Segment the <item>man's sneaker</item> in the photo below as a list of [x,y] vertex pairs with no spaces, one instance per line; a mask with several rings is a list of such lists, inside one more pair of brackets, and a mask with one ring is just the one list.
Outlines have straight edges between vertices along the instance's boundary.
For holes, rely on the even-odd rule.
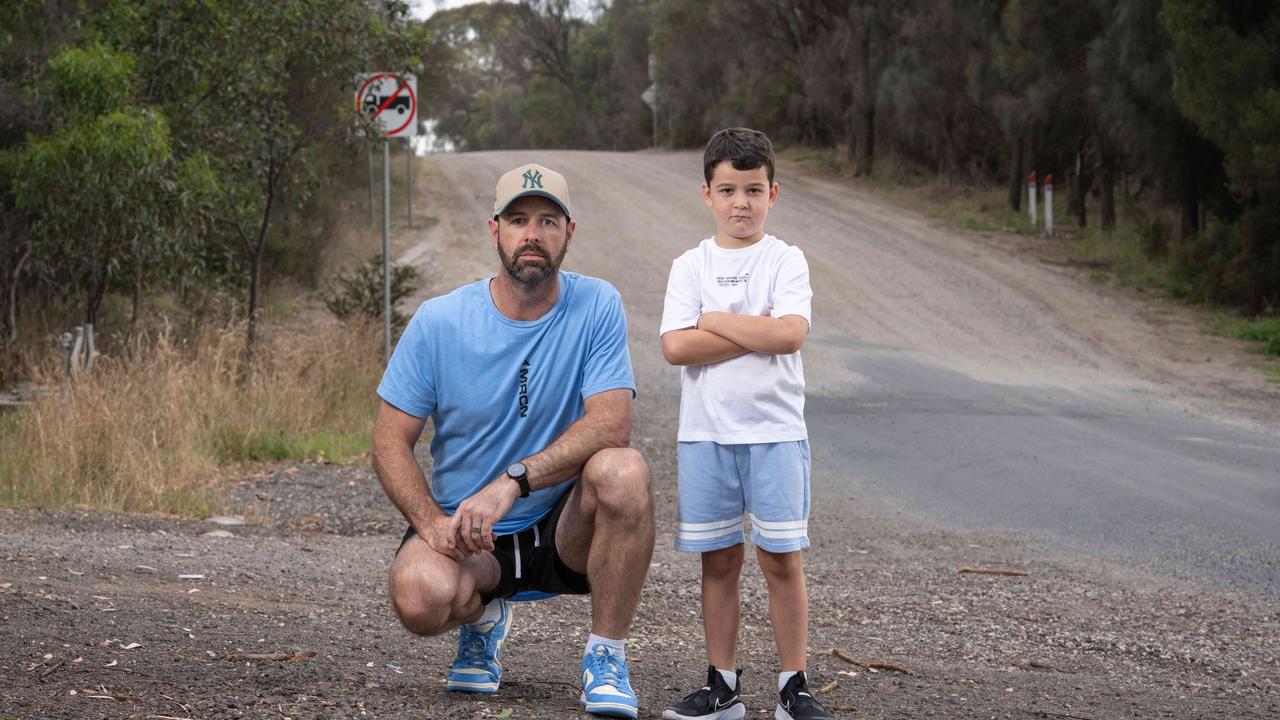
[[807,687],[805,672],[797,672],[787,681],[779,695],[779,703],[775,711],[775,720],[828,720],[834,716],[813,697]]
[[737,671],[737,689],[730,690],[720,672],[712,665],[708,665],[707,685],[667,708],[662,716],[667,720],[742,720],[746,714],[746,709],[739,696],[741,670]]
[[588,713],[633,718],[638,717],[638,703],[636,695],[629,682],[629,669],[625,660],[613,654],[610,648],[603,644],[598,644],[583,659],[581,665],[581,675],[582,689],[580,701]]
[[483,625],[462,625],[459,629],[459,637],[456,656],[449,673],[446,686],[449,691],[492,693],[498,690],[502,673],[501,646],[511,627],[512,615],[509,603],[499,598],[500,615],[497,621]]

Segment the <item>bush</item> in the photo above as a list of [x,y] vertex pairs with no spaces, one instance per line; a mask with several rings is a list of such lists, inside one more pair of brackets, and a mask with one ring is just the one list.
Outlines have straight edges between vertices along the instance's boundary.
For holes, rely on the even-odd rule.
[[[375,256],[348,272],[339,272],[334,278],[330,292],[324,300],[326,306],[339,320],[381,321],[383,313],[383,275],[381,257]],[[408,321],[408,317],[398,311],[397,306],[417,289],[418,271],[411,266],[391,263],[391,316],[393,331],[398,335]]]

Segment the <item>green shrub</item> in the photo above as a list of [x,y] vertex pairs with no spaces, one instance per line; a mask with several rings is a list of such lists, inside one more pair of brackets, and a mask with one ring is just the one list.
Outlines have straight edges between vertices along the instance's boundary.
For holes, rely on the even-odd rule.
[[[375,256],[348,272],[339,272],[332,281],[330,293],[324,299],[326,307],[338,318],[345,321],[355,319],[380,321],[383,313],[383,278],[381,257]],[[398,335],[409,319],[396,309],[399,303],[414,292],[419,274],[412,266],[392,263],[391,268],[391,317],[393,329]]]

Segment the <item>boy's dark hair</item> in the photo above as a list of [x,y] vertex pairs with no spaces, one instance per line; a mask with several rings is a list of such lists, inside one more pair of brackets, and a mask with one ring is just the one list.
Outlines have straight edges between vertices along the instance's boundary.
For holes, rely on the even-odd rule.
[[710,184],[714,169],[719,163],[729,161],[734,169],[742,171],[751,170],[764,166],[767,171],[768,180],[771,185],[774,180],[775,163],[772,145],[769,139],[763,132],[743,127],[735,127],[721,130],[712,136],[705,149],[703,159],[705,181]]

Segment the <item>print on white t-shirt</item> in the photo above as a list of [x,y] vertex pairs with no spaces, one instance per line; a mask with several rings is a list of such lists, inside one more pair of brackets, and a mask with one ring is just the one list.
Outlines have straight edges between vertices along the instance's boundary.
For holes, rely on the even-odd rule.
[[[800,352],[784,355],[752,353],[709,365],[686,365],[681,368],[682,392],[678,441],[712,441],[724,444],[779,442],[808,439],[804,418],[804,378]],[[747,248],[721,249],[711,237],[674,260],[669,278],[660,333],[694,327],[702,312],[721,311],[737,314],[776,317],[799,315],[811,323],[811,296],[808,266],[802,251],[769,235]]]

